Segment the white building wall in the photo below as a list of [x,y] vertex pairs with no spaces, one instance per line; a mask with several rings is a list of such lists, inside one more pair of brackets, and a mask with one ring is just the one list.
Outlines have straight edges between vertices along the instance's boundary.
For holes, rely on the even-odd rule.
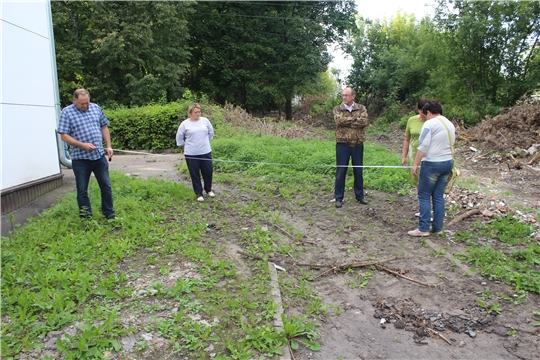
[[1,77],[0,100],[1,126],[1,190],[61,173],[60,170],[55,131],[57,124],[54,92],[59,90],[54,85],[55,67],[53,63],[53,32],[50,20],[50,7],[49,0],[1,0],[0,10],[1,54]]

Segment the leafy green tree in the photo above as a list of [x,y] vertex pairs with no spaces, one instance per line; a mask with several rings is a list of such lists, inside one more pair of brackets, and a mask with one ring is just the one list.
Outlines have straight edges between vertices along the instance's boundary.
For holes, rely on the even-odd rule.
[[292,100],[299,88],[315,81],[319,73],[324,72],[331,59],[326,48],[328,44],[337,40],[353,23],[354,2],[350,0],[303,2],[299,1],[261,2],[248,3],[242,2],[201,2],[197,4],[195,14],[190,17],[190,43],[192,50],[192,56],[187,85],[195,92],[207,95],[219,103],[229,102],[243,107],[250,111],[271,109],[284,102],[288,119],[292,118]]
[[440,57],[436,50],[436,36],[432,22],[426,17],[418,23],[414,15],[398,12],[394,17],[387,20],[372,20],[362,18],[358,19],[359,31],[352,39],[349,50],[353,58],[353,64],[348,80],[348,84],[355,88],[359,94],[362,102],[372,111],[379,113],[386,107],[394,107],[399,103],[412,104],[417,102],[423,91],[432,69],[436,68]]
[[451,80],[447,83],[450,93],[454,95],[454,100],[470,104],[480,120],[486,113],[486,108],[500,106],[510,106],[525,93],[540,86],[540,78],[537,70],[540,51],[540,1],[481,1],[439,0],[435,18],[435,22],[440,28],[444,36],[441,45],[447,48],[447,67],[445,73]]
[[187,68],[189,52],[185,46],[188,35],[186,18],[190,12],[191,2],[127,2],[53,1],[52,7],[59,82],[62,99],[65,104],[70,103],[72,91],[78,87],[85,87],[92,93],[92,100],[106,106],[134,106],[147,104],[153,102],[174,100],[180,98],[183,91],[181,82]]

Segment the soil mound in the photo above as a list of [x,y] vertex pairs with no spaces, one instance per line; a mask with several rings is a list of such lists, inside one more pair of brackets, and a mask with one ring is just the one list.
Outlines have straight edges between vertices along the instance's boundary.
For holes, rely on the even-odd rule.
[[467,130],[467,134],[469,140],[478,142],[483,148],[501,151],[513,149],[517,147],[520,149],[527,149],[535,144],[540,144],[540,104],[523,104],[509,109],[506,113],[498,115],[492,118],[488,117],[477,126]]

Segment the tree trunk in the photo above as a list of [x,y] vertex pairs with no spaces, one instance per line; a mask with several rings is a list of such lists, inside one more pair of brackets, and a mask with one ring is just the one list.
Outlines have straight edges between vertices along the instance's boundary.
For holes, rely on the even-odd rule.
[[287,97],[286,102],[286,110],[285,108],[286,116],[286,120],[292,120],[292,99],[288,99]]

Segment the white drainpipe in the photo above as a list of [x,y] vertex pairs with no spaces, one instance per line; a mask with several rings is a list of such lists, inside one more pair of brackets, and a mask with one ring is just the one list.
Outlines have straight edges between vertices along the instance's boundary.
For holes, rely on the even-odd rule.
[[[61,109],[59,91],[57,68],[56,59],[53,25],[52,14],[52,10],[50,0],[47,3],[49,14],[49,42],[51,50],[51,54],[52,58],[51,60],[54,91],[55,112],[56,116],[56,123],[58,127],[58,125]],[[60,135],[56,131],[57,147],[59,158],[61,164],[68,168],[72,168],[72,161],[66,157],[65,144]]]

